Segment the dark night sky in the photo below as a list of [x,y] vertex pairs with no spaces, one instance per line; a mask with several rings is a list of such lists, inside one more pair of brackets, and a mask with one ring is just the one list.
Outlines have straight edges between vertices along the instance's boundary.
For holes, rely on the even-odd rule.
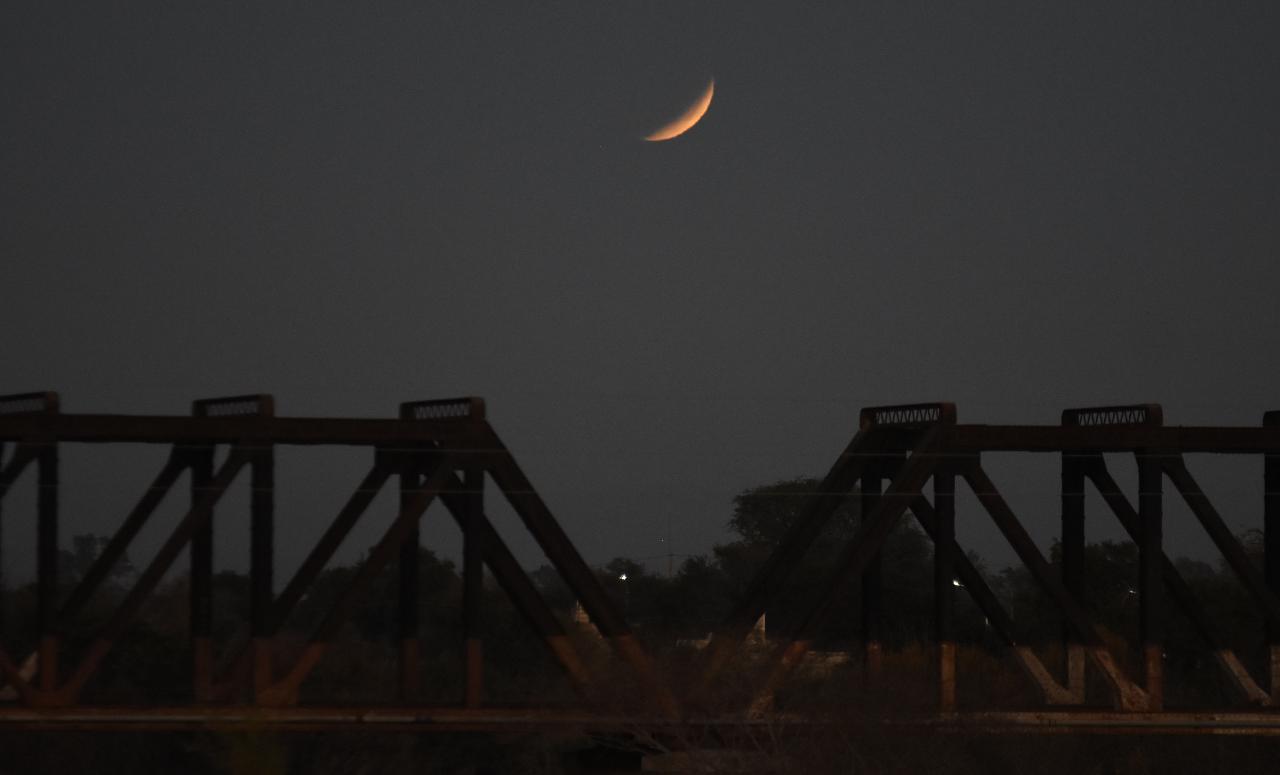
[[[1063,406],[1160,400],[1171,424],[1257,424],[1264,409],[1279,408],[1280,230],[1280,4],[1266,3],[748,3],[734,3],[420,4],[132,4],[7,3],[0,13],[0,327],[4,341],[2,392],[59,389],[67,411],[182,413],[196,396],[272,391],[283,414],[388,416],[402,399],[483,394],[492,420],[589,561],[660,554],[669,518],[676,552],[701,552],[723,537],[732,495],[746,486],[825,469],[852,433],[862,404],[955,400],[963,422],[1054,422]],[[359,455],[281,452],[281,557],[287,572],[360,476]],[[65,533],[109,531],[149,476],[159,449],[111,457],[66,451]],[[1055,459],[993,466],[1039,540],[1048,542],[1057,512]],[[1227,518],[1238,528],[1259,522],[1260,464],[1205,467],[1206,486],[1238,506]],[[656,145],[637,139],[683,109],[713,76],[717,95],[706,118],[684,137]],[[29,482],[6,513],[6,562],[29,573]],[[999,564],[1011,557],[975,512],[961,509],[960,537]],[[242,568],[243,519],[220,522],[220,564]],[[1176,509],[1167,532],[1175,552],[1206,544]],[[524,561],[537,561],[508,518],[503,524]],[[375,538],[366,530],[346,558]]]

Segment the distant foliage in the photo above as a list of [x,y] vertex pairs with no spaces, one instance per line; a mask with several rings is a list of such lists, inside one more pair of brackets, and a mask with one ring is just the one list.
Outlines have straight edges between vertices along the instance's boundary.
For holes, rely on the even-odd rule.
[[[627,556],[614,558],[597,570],[601,585],[652,652],[661,656],[707,638],[818,493],[820,480],[800,476],[746,489],[735,497],[726,523],[732,538],[664,573]],[[184,702],[190,695],[188,580],[180,575],[158,588],[87,688],[85,702]],[[304,687],[304,701],[360,701],[395,696],[398,580],[393,563],[356,597],[340,635]],[[544,645],[499,587],[488,579],[482,617],[489,695],[507,700],[571,697]],[[907,656],[932,641],[932,545],[908,513],[894,528],[882,550],[883,606],[881,637],[886,648]],[[461,577],[455,564],[424,548],[419,553],[419,647],[427,701],[456,702],[461,691]],[[1086,546],[1084,603],[1125,662],[1125,645],[1137,642],[1137,553],[1133,543],[1107,541]],[[845,498],[766,613],[768,637],[784,639],[829,585],[841,553],[860,525],[859,493]],[[1178,557],[1174,563],[1211,619],[1224,645],[1235,648],[1250,669],[1262,674],[1262,619],[1232,571],[1224,565]],[[1012,618],[1015,638],[1051,656],[1063,635],[1063,618],[1024,567],[987,570],[980,556],[969,555]],[[1226,696],[1210,654],[1186,620],[1171,609],[1165,615],[1170,696],[1219,700]],[[288,665],[359,571],[361,562],[326,569],[280,628],[277,664]],[[214,577],[214,642],[222,664],[245,643],[250,583],[244,574],[224,570]],[[138,571],[126,555],[107,573],[104,584],[70,625],[66,637],[67,657],[72,664],[136,579]],[[30,584],[7,590],[2,601],[5,649],[20,656],[30,653],[37,639],[35,588]],[[859,579],[839,591],[829,626],[818,636],[817,649],[854,651],[864,638]],[[67,591],[89,572],[108,543],[102,536],[76,535],[60,556],[60,579]],[[962,643],[997,655],[1000,642],[966,593],[959,591],[956,600],[957,635]],[[571,622],[578,600],[554,568],[544,566],[530,572],[531,581],[571,632],[580,632]],[[1248,555],[1261,565],[1262,534],[1253,530],[1240,536]],[[1061,562],[1061,546],[1053,544],[1047,556],[1054,570]]]

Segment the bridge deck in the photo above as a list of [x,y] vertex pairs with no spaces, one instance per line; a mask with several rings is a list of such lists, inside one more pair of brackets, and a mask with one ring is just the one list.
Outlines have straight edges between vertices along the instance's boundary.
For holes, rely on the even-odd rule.
[[292,731],[411,731],[419,733],[541,733],[598,735],[680,735],[693,731],[717,730],[728,735],[803,726],[848,726],[919,733],[1211,735],[1280,736],[1280,712],[1171,711],[1146,713],[1082,710],[969,711],[956,713],[862,718],[850,721],[776,714],[758,718],[726,717],[681,720],[602,715],[585,711],[538,708],[377,707],[355,706],[277,708],[172,706],[147,708],[90,707],[52,709],[0,708],[0,729],[80,730],[102,732],[230,730],[241,729]]

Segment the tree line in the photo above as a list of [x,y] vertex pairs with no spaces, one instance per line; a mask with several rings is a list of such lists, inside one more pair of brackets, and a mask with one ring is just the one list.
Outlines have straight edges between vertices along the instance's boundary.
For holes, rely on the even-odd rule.
[[[736,495],[726,524],[731,538],[704,554],[684,559],[670,574],[656,573],[636,558],[616,557],[597,569],[600,582],[651,651],[659,655],[709,635],[778,544],[820,482],[803,476],[751,488]],[[179,574],[157,590],[92,682],[85,701],[180,702],[190,697],[187,579]],[[357,601],[335,645],[306,687],[311,696],[325,700],[378,701],[394,695],[398,579],[390,566]],[[496,584],[486,583],[482,621],[489,693],[506,698],[570,698],[546,650]],[[883,615],[879,631],[887,650],[898,651],[931,642],[932,543],[906,516],[894,530],[882,550]],[[461,693],[461,577],[455,563],[421,547],[419,557],[420,642],[425,700],[453,701]],[[1137,551],[1133,543],[1108,541],[1086,545],[1085,602],[1106,636],[1120,651],[1137,642]],[[1223,644],[1234,648],[1260,675],[1265,655],[1262,620],[1242,586],[1227,566],[1181,557],[1174,562],[1214,624]],[[839,549],[852,537],[860,521],[857,493],[837,510],[783,592],[766,613],[769,635],[785,636],[834,570]],[[1021,567],[989,568],[980,556],[969,555],[1010,614],[1018,641],[1052,651],[1061,640],[1064,622],[1029,573]],[[360,561],[325,569],[281,629],[278,657],[283,662],[296,653],[359,569]],[[1212,676],[1211,655],[1185,618],[1171,608],[1166,615],[1167,672],[1172,682],[1185,676],[1203,696],[1226,692]],[[220,654],[231,655],[246,636],[250,582],[245,574],[223,570],[214,578],[214,643]],[[65,649],[73,659],[122,598],[137,574],[127,557],[117,564],[97,595],[65,633]],[[13,654],[28,654],[37,643],[35,584],[25,584],[5,592],[3,645]],[[860,591],[856,583],[841,591],[831,622],[816,643],[819,649],[856,652],[861,639]],[[983,616],[961,589],[956,597],[957,634],[962,643],[995,650],[999,643]],[[100,536],[82,535],[61,553],[60,581],[68,589],[82,578],[106,542]],[[576,598],[552,567],[543,565],[529,573],[553,610],[572,628]],[[1261,535],[1254,530],[1240,537],[1254,561],[1261,565]],[[1055,542],[1048,555],[1055,568],[1060,563],[1061,549]]]

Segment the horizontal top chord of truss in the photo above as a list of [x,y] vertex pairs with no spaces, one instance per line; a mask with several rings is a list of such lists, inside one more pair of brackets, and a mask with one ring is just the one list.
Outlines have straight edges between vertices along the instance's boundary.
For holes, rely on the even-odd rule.
[[[254,442],[304,445],[325,444],[366,446],[452,442],[465,449],[484,444],[483,434],[475,434],[476,427],[486,425],[484,400],[472,397],[405,403],[398,419],[290,417],[274,416],[274,401],[266,394],[196,402],[196,416],[94,414],[61,413],[57,393],[29,393],[0,397],[0,441],[134,442],[139,443],[205,443]],[[1159,404],[1077,409],[1063,411],[1061,425],[1005,425],[955,424],[955,404],[936,403],[864,408],[860,416],[861,429],[887,433],[911,432],[937,424],[947,425],[945,445],[949,451],[1106,452],[1157,448],[1181,452],[1280,453],[1280,421],[1268,414],[1268,421],[1256,427],[1200,426],[1164,426]]]
[[[190,416],[144,416],[61,413],[56,392],[0,396],[0,441],[18,441],[6,460],[0,443],[0,499],[28,467],[36,468],[39,646],[22,665],[37,665],[35,675],[26,675],[0,644],[0,681],[27,707],[73,708],[117,640],[184,551],[190,552],[189,595],[193,698],[197,703],[232,701],[248,696],[258,707],[296,705],[302,686],[340,628],[354,598],[366,591],[376,575],[395,562],[399,572],[398,617],[401,651],[397,703],[418,692],[417,605],[420,519],[431,502],[440,501],[463,532],[463,594],[467,709],[484,703],[483,652],[477,623],[484,604],[484,566],[543,641],[580,695],[589,694],[588,671],[561,624],[484,513],[485,481],[496,487],[622,662],[651,690],[640,697],[670,715],[675,705],[627,623],[486,418],[483,399],[470,397],[405,402],[394,419],[276,417],[274,397],[264,393],[194,400]],[[63,601],[58,588],[58,445],[64,442],[137,442],[173,445],[169,458],[90,567]],[[273,586],[275,459],[278,445],[362,445],[374,454],[369,468],[279,596]],[[216,671],[211,626],[213,605],[212,529],[220,500],[244,470],[250,478],[250,602],[246,644]],[[266,645],[373,502],[396,479],[399,485],[399,512],[310,637],[302,654],[280,673]],[[189,475],[191,504],[67,674],[57,671],[65,630],[184,474]],[[231,449],[215,468],[215,448],[222,443]]]
[[[195,401],[189,417],[62,413],[56,392],[0,396],[0,442],[18,441],[0,465],[0,499],[27,467],[36,472],[38,646],[32,662],[12,660],[0,646],[0,689],[7,680],[26,707],[75,709],[83,689],[144,603],[184,551],[190,551],[191,695],[195,703],[249,701],[262,708],[298,705],[303,684],[339,632],[351,607],[383,569],[398,565],[399,702],[411,701],[420,686],[417,612],[419,520],[433,500],[442,503],[463,533],[464,708],[477,709],[484,703],[482,617],[485,566],[557,660],[582,700],[612,697],[605,674],[587,669],[567,631],[484,513],[486,481],[498,490],[639,685],[653,690],[637,701],[636,711],[678,718],[681,699],[662,678],[627,621],[488,421],[483,399],[468,397],[407,402],[386,419],[278,417],[270,394],[250,394]],[[1047,705],[1078,705],[1087,701],[1084,660],[1103,679],[1118,710],[1147,713],[1163,708],[1162,581],[1197,629],[1239,697],[1250,704],[1280,706],[1280,499],[1280,413],[1268,412],[1255,427],[1165,427],[1159,404],[1069,409],[1056,425],[958,425],[953,403],[865,407],[857,431],[712,639],[689,706],[694,708],[752,624],[768,612],[840,506],[856,496],[860,514],[857,530],[842,548],[822,590],[807,603],[748,712],[767,711],[778,688],[835,614],[839,592],[861,577],[864,590],[877,590],[881,547],[908,511],[935,543],[933,578],[939,708],[955,710],[954,594],[965,588]],[[58,582],[58,445],[64,442],[136,442],[174,445],[169,458],[90,568],[61,603]],[[273,582],[275,457],[278,445],[363,445],[373,460],[306,559],[277,596]],[[1248,590],[1267,629],[1273,659],[1268,682],[1258,682],[1220,638],[1161,545],[1164,479],[1168,479]],[[1019,639],[1011,618],[955,539],[957,481],[966,486],[1064,619],[1067,662],[1056,672]],[[1085,482],[1090,482],[1139,547],[1138,599],[1144,675],[1132,679],[1092,617],[1083,579]],[[250,478],[250,608],[242,647],[216,672],[212,635],[212,530],[219,501],[243,470]],[[278,671],[269,646],[283,623],[380,492],[399,486],[398,513],[291,665]],[[180,479],[189,476],[190,506],[68,675],[58,675],[59,656],[68,625]],[[1053,568],[984,468],[983,451],[1062,452],[1062,571]],[[1265,571],[1257,568],[1181,457],[1186,452],[1264,453]],[[1132,452],[1140,475],[1132,501],[1108,471],[1104,452]],[[218,444],[230,444],[229,454],[214,467]],[[869,645],[878,625],[864,618]],[[18,665],[37,664],[36,681]]]
[[113,443],[268,443],[290,445],[314,445],[397,446],[432,442],[453,444],[460,448],[483,448],[487,441],[479,430],[486,425],[483,399],[474,397],[412,402],[402,404],[399,418],[276,417],[274,397],[265,393],[195,401],[190,416],[172,415],[74,414],[60,412],[58,393],[50,392],[0,396],[0,441]]
[[[776,692],[803,660],[837,610],[836,597],[860,578],[866,675],[874,677],[879,662],[880,554],[891,531],[909,511],[933,542],[934,680],[939,709],[950,714],[958,708],[954,595],[966,589],[992,629],[1047,706],[1085,705],[1091,702],[1085,667],[1095,670],[1116,708],[1127,713],[1160,711],[1165,704],[1163,596],[1166,592],[1188,618],[1227,681],[1236,702],[1280,708],[1280,498],[1280,412],[1267,412],[1256,427],[1166,427],[1158,403],[1066,409],[1058,426],[956,424],[953,404],[937,403],[863,408],[858,430],[711,639],[696,692],[708,691],[729,665],[751,622],[780,605],[793,605],[796,571],[842,504],[853,498],[861,510],[856,531],[844,543],[816,594],[808,587],[804,608],[768,658],[769,667],[750,704],[749,714],[764,714],[774,707]],[[1259,681],[1222,638],[1162,546],[1164,479],[1168,479],[1250,595],[1267,633],[1271,657],[1266,680]],[[1063,620],[1063,662],[1052,670],[1020,637],[1008,612],[955,540],[957,481],[964,483]],[[1084,576],[1085,484],[1090,481],[1138,548],[1138,579],[1134,584],[1142,659],[1139,676],[1133,676],[1093,615]],[[1061,560],[1058,569],[1047,558],[984,468],[984,451],[1061,452]],[[1264,453],[1264,569],[1258,566],[1192,475],[1183,456],[1187,452]],[[1130,453],[1138,468],[1138,491],[1131,501],[1108,471],[1103,452]],[[932,501],[924,489],[933,480]]]

